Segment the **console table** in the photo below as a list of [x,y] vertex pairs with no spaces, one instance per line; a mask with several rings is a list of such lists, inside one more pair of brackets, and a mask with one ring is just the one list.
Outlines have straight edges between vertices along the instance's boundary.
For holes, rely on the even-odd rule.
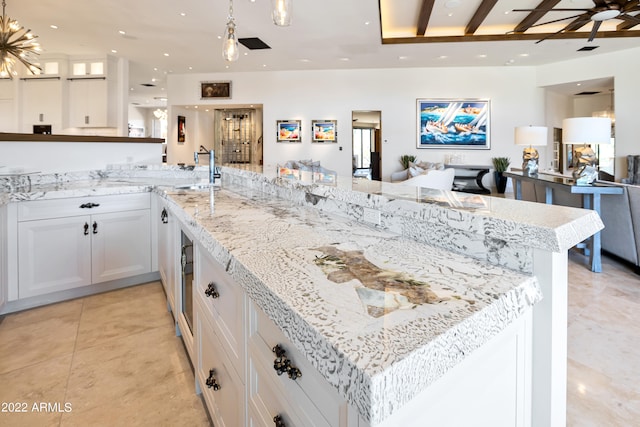
[[455,169],[455,174],[453,188],[454,191],[458,191],[477,194],[491,194],[490,190],[483,186],[482,179],[490,170],[490,166],[476,165],[450,164],[445,164],[445,168],[451,168]]
[[[574,194],[583,194],[583,207],[586,209],[591,209],[595,211],[600,215],[602,194],[623,194],[623,189],[619,186],[614,185],[601,182],[596,182],[590,185],[576,185],[574,179],[540,174],[536,177],[525,176],[522,172],[504,172],[504,175],[511,178],[514,184],[515,197],[518,201],[522,199],[522,182],[530,182],[534,184],[543,185],[545,189],[545,204],[553,204],[553,191],[565,191]],[[589,247],[588,254],[590,258],[591,270],[594,272],[601,272],[601,237],[600,232],[598,232],[588,239]]]

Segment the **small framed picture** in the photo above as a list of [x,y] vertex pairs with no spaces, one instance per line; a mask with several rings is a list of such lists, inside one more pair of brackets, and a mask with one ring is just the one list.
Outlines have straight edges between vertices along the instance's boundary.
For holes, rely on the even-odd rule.
[[337,120],[312,120],[312,143],[337,143]]
[[277,120],[277,142],[286,142],[301,143],[301,120]]
[[178,116],[177,119],[177,140],[179,144],[184,144],[186,139],[186,120],[185,116]]
[[231,81],[219,81],[215,82],[201,82],[201,99],[226,98],[231,98]]

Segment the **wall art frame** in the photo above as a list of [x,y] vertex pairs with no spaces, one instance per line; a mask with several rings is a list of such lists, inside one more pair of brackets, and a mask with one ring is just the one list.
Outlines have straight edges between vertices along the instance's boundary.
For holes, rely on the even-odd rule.
[[338,137],[337,120],[312,120],[311,124],[312,136],[312,143],[337,143]]
[[416,120],[417,136],[416,140],[417,148],[473,149],[490,149],[490,100],[486,99],[416,99]]
[[276,138],[276,142],[302,143],[301,135],[302,129],[302,124],[301,120],[277,120],[276,124],[277,130]]
[[184,144],[186,140],[186,117],[184,116],[179,116],[181,115],[177,116],[177,140],[178,144]]
[[231,81],[204,81],[200,83],[200,87],[201,99],[231,99]]

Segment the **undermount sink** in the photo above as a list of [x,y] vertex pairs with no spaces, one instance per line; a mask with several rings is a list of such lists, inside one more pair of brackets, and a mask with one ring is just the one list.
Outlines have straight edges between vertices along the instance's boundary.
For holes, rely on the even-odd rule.
[[221,184],[217,183],[214,184],[210,183],[204,182],[202,183],[191,183],[175,185],[173,189],[182,190],[204,190],[212,188],[215,189],[219,189]]

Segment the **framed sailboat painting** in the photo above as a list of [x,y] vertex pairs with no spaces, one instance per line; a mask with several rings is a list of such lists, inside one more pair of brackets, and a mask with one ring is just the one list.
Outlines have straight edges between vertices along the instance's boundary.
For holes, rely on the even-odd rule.
[[417,148],[475,149],[490,149],[490,100],[472,99],[417,99]]

